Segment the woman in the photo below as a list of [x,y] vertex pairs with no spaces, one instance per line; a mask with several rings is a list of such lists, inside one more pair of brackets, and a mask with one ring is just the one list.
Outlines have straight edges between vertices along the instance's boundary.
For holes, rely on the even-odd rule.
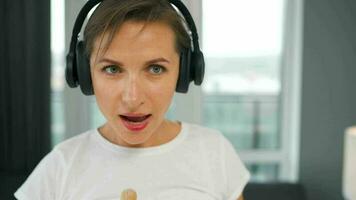
[[[165,116],[175,91],[181,86],[182,62],[187,62],[186,51],[191,48],[191,39],[175,9],[165,0],[104,0],[95,10],[84,30],[84,42],[78,42],[76,51],[77,67],[83,67],[88,61],[87,68],[77,70],[79,74],[90,68],[88,81],[83,81],[83,74],[79,75],[79,84],[86,95],[94,92],[99,108],[108,122],[97,129],[87,131],[56,146],[40,163],[15,195],[19,199],[118,199],[124,189],[131,188],[136,192],[138,200],[189,200],[242,199],[242,191],[249,178],[249,174],[241,162],[230,142],[218,131],[187,123],[167,120]],[[67,75],[71,75],[70,70]]]

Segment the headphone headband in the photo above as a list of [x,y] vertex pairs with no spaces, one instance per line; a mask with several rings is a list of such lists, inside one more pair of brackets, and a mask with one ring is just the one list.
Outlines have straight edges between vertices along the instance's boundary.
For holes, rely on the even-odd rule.
[[199,40],[197,32],[196,26],[192,17],[190,13],[184,4],[179,0],[169,0],[169,4],[170,3],[176,6],[178,9],[183,15],[187,23],[189,28],[192,33],[192,39],[193,43],[194,51],[199,51]]
[[[89,60],[85,54],[85,41],[79,41],[79,34],[82,28],[85,19],[92,8],[106,0],[88,0],[80,11],[76,19],[73,30],[68,54],[67,53],[66,79],[69,86],[73,88],[80,85],[82,92],[87,95],[90,95],[94,93],[92,85]],[[195,85],[200,85],[203,81],[205,65],[203,53],[200,51],[198,33],[193,19],[190,13],[184,4],[179,0],[166,0],[172,7],[175,6],[182,15],[191,33],[190,36],[191,44],[188,48],[184,49],[180,53],[180,67],[176,90],[178,92],[186,93],[188,91],[189,83],[194,80]]]
[[[76,45],[78,41],[79,34],[83,25],[84,21],[91,9],[104,0],[88,0],[87,2],[82,8],[79,13],[77,18],[76,19],[72,33],[71,41],[70,43],[69,52],[75,52]],[[193,19],[190,13],[184,4],[179,0],[169,0],[167,1],[177,7],[179,11],[183,14],[184,18],[187,23],[189,28],[192,33],[192,39],[194,50],[198,50],[199,52],[199,40],[196,27]]]
[[75,50],[79,35],[80,32],[85,19],[92,8],[96,6],[98,4],[104,0],[89,0],[82,8],[79,13],[76,19],[73,30],[72,31],[71,44],[70,42],[69,52],[75,52]]

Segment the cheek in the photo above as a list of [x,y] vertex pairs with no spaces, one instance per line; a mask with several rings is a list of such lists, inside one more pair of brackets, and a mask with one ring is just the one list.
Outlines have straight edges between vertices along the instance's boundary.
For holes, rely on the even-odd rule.
[[118,91],[121,89],[117,87],[114,87],[118,85],[114,83],[111,82],[113,81],[104,80],[103,77],[99,76],[95,73],[92,73],[92,82],[95,96],[97,104],[100,110],[103,114],[103,115],[107,117],[112,112],[118,111],[116,109],[112,109],[116,106],[115,103],[116,101],[116,93],[112,91]]
[[113,95],[113,91],[116,91],[120,88],[116,87],[119,85],[115,79],[111,79],[107,77],[103,74],[100,69],[95,69],[93,70],[95,71],[91,70],[91,75],[93,87],[95,94],[102,95],[109,97]]
[[179,67],[178,66],[174,69],[170,69],[172,70],[161,80],[160,80],[158,84],[152,84],[152,91],[156,91],[154,92],[157,99],[161,104],[166,106],[163,106],[168,108],[171,102],[175,92],[178,78],[179,71]]
[[151,102],[154,102],[155,105],[158,106],[161,111],[162,112],[166,112],[168,109],[174,95],[176,86],[176,82],[175,78],[172,78],[163,80],[158,84],[146,84],[151,86],[150,87],[149,89],[148,87],[146,91],[150,91],[149,93],[145,93],[151,97]]

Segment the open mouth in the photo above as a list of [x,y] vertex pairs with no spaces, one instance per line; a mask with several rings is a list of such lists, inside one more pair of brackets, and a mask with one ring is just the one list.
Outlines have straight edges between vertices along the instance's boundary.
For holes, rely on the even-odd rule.
[[132,116],[123,115],[119,115],[123,124],[128,130],[137,132],[143,130],[148,124],[150,120],[149,118],[153,115],[149,114],[148,115]]
[[137,123],[143,122],[144,121],[152,115],[150,114],[146,115],[140,116],[132,116],[120,115],[120,118],[128,122]]

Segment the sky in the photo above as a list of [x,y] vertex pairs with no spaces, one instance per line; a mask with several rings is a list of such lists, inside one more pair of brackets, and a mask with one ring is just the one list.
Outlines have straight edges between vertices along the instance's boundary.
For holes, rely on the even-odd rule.
[[203,0],[203,50],[206,56],[221,57],[239,57],[262,56],[278,54],[281,52],[282,40],[283,18],[283,12],[284,0]]

